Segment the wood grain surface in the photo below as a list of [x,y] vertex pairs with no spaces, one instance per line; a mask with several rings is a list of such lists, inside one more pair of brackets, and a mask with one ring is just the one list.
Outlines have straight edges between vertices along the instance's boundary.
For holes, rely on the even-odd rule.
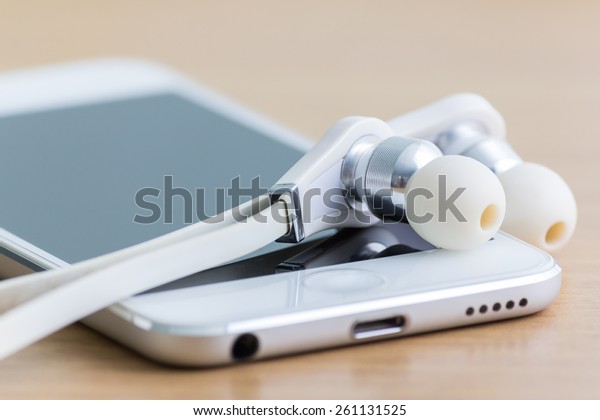
[[554,254],[564,268],[564,283],[559,297],[546,311],[527,318],[273,360],[211,370],[180,370],[154,364],[80,325],[71,326],[0,363],[0,398],[147,398],[192,399],[217,398],[247,399],[312,398],[342,399],[499,398],[600,398],[600,301],[599,256],[600,64],[600,3],[583,1],[511,0],[485,2],[364,1],[161,1],[112,0],[81,2],[61,0],[19,2],[0,0],[0,70],[5,71],[63,61],[102,56],[134,56],[160,61],[316,140],[335,120],[346,115],[371,115],[387,119],[449,94],[468,90],[484,95],[506,117],[511,143],[524,158],[553,167],[571,184],[579,204],[579,224],[574,239],[567,247]]

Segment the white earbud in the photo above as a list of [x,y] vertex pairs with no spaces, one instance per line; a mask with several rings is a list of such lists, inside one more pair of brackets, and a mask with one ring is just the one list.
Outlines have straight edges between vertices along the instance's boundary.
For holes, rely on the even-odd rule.
[[[502,186],[490,170],[477,161],[460,156],[444,156],[433,161],[414,174],[407,186],[408,193],[417,189],[431,192],[435,200],[420,200],[415,202],[414,214],[433,214],[434,216],[426,223],[422,223],[409,221],[414,230],[425,239],[440,248],[463,250],[473,248],[486,242],[498,231],[504,218],[506,205],[505,196]],[[463,219],[448,214],[444,215],[442,201],[444,196],[448,196],[451,191],[459,192],[464,188],[463,193],[457,201],[457,208]],[[445,177],[445,185],[439,182],[441,176]]]
[[425,107],[390,121],[391,125],[396,133],[401,134],[407,133],[431,140],[447,155],[464,155],[480,161],[497,175],[504,189],[506,196],[506,214],[501,229],[543,249],[550,251],[558,249],[567,243],[574,232],[577,216],[577,210],[574,196],[565,181],[553,171],[541,165],[524,162],[506,141],[504,122],[501,116],[485,99],[473,94],[461,94],[448,97]]
[[[548,168],[538,164],[523,162],[507,142],[490,137],[481,125],[470,121],[457,125],[440,135],[436,142],[441,149],[471,157],[483,163],[496,173],[505,191],[507,202],[506,216],[502,227],[505,231],[546,250],[555,250],[566,244],[574,232],[577,216],[577,211],[574,196],[565,181],[555,172]],[[457,143],[464,143],[463,147],[457,147]]]

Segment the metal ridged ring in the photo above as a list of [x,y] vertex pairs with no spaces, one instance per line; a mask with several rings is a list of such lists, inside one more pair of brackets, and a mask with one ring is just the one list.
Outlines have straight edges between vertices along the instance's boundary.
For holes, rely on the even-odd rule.
[[398,137],[392,137],[379,144],[373,152],[368,163],[364,182],[365,200],[371,212],[379,217],[391,217],[395,219],[401,219],[404,215],[404,207],[402,202],[398,202],[392,198],[395,188],[403,190],[408,179],[403,177],[395,180],[398,166],[397,164],[407,147],[415,141]]

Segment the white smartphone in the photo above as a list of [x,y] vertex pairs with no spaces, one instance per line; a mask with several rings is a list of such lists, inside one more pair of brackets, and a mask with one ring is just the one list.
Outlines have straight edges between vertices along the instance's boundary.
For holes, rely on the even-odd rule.
[[[219,212],[237,202],[265,192],[310,146],[312,142],[156,64],[137,60],[105,59],[0,75],[0,275],[6,277],[65,266],[150,239]],[[548,254],[502,233],[474,251],[458,252],[435,249],[402,223],[330,232],[297,245],[273,244],[241,261],[193,275],[120,302],[83,320],[87,325],[154,360],[183,366],[211,366],[359,343],[527,315],[542,310],[555,299],[561,284],[561,269]]]

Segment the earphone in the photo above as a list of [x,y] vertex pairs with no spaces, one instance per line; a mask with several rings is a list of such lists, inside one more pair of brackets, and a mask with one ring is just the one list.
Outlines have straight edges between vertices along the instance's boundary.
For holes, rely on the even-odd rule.
[[[297,214],[293,214],[294,226],[288,237],[293,242],[299,242],[303,237],[332,227],[362,227],[376,223],[381,219],[392,220],[407,220],[422,237],[437,247],[458,250],[468,249],[484,243],[498,230],[505,211],[505,197],[499,182],[490,170],[473,159],[456,156],[443,156],[440,150],[430,142],[412,138],[395,136],[387,124],[374,118],[350,117],[339,121],[318,143],[285,174],[273,188],[279,198],[284,195]],[[337,188],[346,200],[342,208],[324,206],[322,202],[312,200],[299,207],[297,203],[311,191],[319,190],[323,195]],[[460,189],[460,218],[440,213],[440,201]],[[438,182],[445,183],[445,191],[440,191]],[[421,191],[427,191],[424,196],[414,197]],[[310,216],[297,213],[299,208],[304,214],[308,209]],[[335,214],[337,220],[332,222],[331,217]]]
[[574,196],[566,183],[557,173],[539,164],[524,162],[505,140],[506,136],[504,122],[499,113],[482,97],[472,94],[458,94],[443,99],[417,110],[394,119],[389,122],[397,134],[409,133],[431,140],[447,155],[460,155],[472,157],[489,167],[500,179],[506,195],[506,214],[501,229],[547,251],[555,250],[567,244],[574,231],[577,217],[577,210]]
[[[375,118],[348,117],[335,124],[322,139],[281,178],[269,193],[222,214],[142,244],[60,269],[3,281],[0,286],[0,354],[3,358],[63,327],[124,298],[168,282],[239,258],[275,240],[297,242],[314,233],[330,228],[371,226],[387,219],[408,221],[421,236],[438,247],[461,250],[483,244],[498,231],[505,213],[505,196],[498,178],[484,165],[468,157],[446,156],[431,142],[396,135],[388,124]],[[330,195],[331,203],[320,199]]]

